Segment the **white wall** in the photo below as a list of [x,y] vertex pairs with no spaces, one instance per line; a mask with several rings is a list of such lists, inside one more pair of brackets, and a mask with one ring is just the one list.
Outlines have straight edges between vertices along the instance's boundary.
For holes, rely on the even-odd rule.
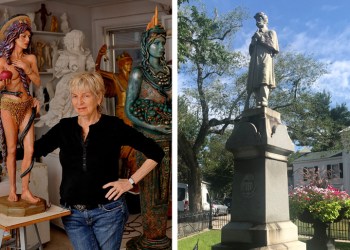
[[[65,4],[58,2],[60,1],[55,2],[49,1],[51,2],[45,2],[46,8],[48,11],[53,13],[51,14],[57,16],[60,25],[60,16],[66,11],[72,29],[77,29],[83,31],[85,35],[85,46],[91,49],[92,45],[91,28],[91,10],[88,8],[78,6],[70,4]],[[41,5],[40,3],[35,3],[33,4],[25,4],[13,7],[14,6],[10,6],[0,5],[0,13],[3,13],[5,8],[7,8],[9,12],[10,16],[17,14],[20,14],[30,12],[34,12],[40,9]],[[50,17],[48,17],[48,21],[46,25],[46,29],[50,29]],[[41,23],[40,19],[36,19],[36,23],[39,29]],[[3,21],[2,14],[1,16],[1,24]]]
[[348,194],[350,194],[350,153],[347,151],[343,151],[343,175],[344,191],[347,191]]
[[[91,8],[78,6],[77,5],[60,3],[59,1],[45,1],[46,9],[58,18],[59,24],[62,13],[66,12],[72,29],[82,30],[85,35],[85,46],[91,50],[94,58],[96,58],[98,50],[102,44],[106,43],[106,39],[104,35],[106,30],[114,28],[123,28],[139,26],[146,28],[147,24],[151,19],[154,13],[155,7],[157,4],[148,0],[135,0],[126,2]],[[41,5],[40,3],[34,3],[32,4],[24,4],[16,7],[3,5],[0,5],[0,21],[2,24],[2,14],[5,8],[8,9],[10,16],[15,14],[31,12],[34,12],[40,9]],[[163,15],[168,15],[161,9],[163,8],[158,4],[159,20],[161,21]],[[49,17],[46,27],[46,28],[50,28]],[[40,20],[36,20],[37,25],[40,25]]]
[[[136,0],[134,1],[121,3],[112,5],[97,7],[91,9],[92,31],[93,42],[92,46],[94,58],[96,57],[98,50],[102,44],[106,43],[106,38],[104,35],[106,30],[116,28],[140,27],[144,27],[145,30],[148,23],[151,19],[154,14],[156,3],[145,0]],[[158,5],[158,14],[160,22],[162,16],[166,15]]]

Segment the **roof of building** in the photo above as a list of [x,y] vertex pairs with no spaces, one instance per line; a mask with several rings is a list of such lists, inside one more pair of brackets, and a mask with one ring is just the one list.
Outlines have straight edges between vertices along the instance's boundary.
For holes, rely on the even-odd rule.
[[293,163],[297,163],[307,161],[324,159],[336,157],[342,156],[342,150],[332,150],[330,151],[312,152],[306,153],[301,156],[295,160],[294,161]]

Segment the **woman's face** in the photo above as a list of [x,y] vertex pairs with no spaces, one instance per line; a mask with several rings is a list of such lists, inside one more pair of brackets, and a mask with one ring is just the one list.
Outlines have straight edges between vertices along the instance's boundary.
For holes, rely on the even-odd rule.
[[97,110],[97,106],[101,104],[102,98],[99,98],[94,95],[90,90],[86,89],[78,89],[80,90],[72,91],[71,96],[72,100],[72,104],[75,110],[78,114],[80,116],[90,116],[98,112]]
[[150,56],[158,58],[163,57],[165,50],[165,39],[162,37],[157,37],[152,43],[149,47],[149,52]]
[[16,46],[17,46],[23,49],[27,49],[29,45],[30,41],[31,34],[30,33],[27,29],[25,32],[20,34],[19,36],[15,41]]

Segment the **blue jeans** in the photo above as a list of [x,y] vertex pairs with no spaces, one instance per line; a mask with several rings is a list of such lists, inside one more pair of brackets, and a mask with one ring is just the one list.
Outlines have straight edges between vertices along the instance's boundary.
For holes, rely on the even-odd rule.
[[97,208],[89,210],[80,211],[76,209],[68,207],[67,208],[71,210],[71,215],[62,217],[62,221],[64,225],[67,234],[75,250],[115,250],[120,249],[125,224],[127,221],[129,213],[128,212],[124,196],[116,201],[101,205]]

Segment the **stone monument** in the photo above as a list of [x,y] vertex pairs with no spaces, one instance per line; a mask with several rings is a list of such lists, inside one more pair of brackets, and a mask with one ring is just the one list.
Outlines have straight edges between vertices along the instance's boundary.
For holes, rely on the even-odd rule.
[[[264,98],[265,103],[261,103],[262,99],[257,96],[257,108],[246,108],[243,112],[241,118],[235,125],[232,134],[226,143],[226,149],[234,154],[234,164],[233,189],[231,212],[231,221],[222,228],[221,243],[212,247],[213,250],[224,250],[233,249],[246,250],[285,249],[306,250],[305,243],[298,241],[297,226],[290,221],[289,212],[287,171],[287,157],[294,150],[294,146],[288,134],[286,126],[281,123],[281,118],[279,113],[267,107],[267,94]],[[257,21],[261,18],[256,18],[260,12],[255,17]],[[254,82],[258,86],[260,82]]]

